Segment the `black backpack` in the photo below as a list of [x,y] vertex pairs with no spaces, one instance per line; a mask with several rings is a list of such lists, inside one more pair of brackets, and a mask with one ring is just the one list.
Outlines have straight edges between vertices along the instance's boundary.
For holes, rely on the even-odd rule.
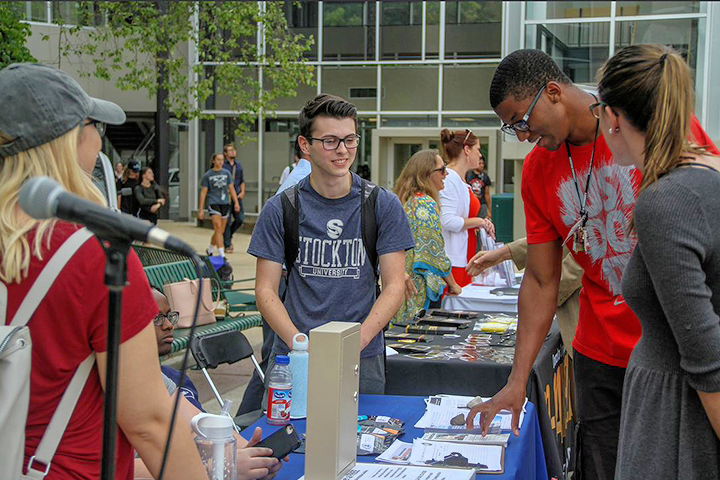
[[[372,265],[376,284],[376,292],[379,296],[379,261],[376,247],[378,232],[376,213],[377,196],[381,187],[380,187],[361,178],[362,195],[360,196],[361,204],[361,230],[363,241],[367,256]],[[285,263],[288,278],[296,260],[299,249],[299,227],[301,212],[301,208],[299,196],[299,184],[282,191],[281,196],[283,216]]]

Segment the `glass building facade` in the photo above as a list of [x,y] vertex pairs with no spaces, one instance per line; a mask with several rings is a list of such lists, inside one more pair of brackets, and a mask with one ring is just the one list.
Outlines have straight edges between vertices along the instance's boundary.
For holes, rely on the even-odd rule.
[[[314,37],[315,43],[305,59],[315,67],[315,86],[299,85],[297,97],[282,99],[272,118],[260,118],[249,142],[236,142],[245,169],[248,192],[245,203],[248,214],[257,213],[267,199],[275,193],[281,172],[292,159],[292,141],[297,133],[297,114],[303,103],[319,92],[337,94],[358,105],[361,141],[356,164],[370,167],[373,180],[389,187],[410,153],[424,147],[437,147],[440,128],[469,128],[482,132],[480,138],[491,145],[490,172],[496,184],[495,192],[516,192],[514,163],[522,158],[527,149],[512,144],[516,141],[497,132],[500,123],[490,107],[487,93],[494,70],[504,55],[518,48],[540,48],[552,56],[575,83],[593,84],[598,67],[618,49],[635,43],[668,43],[683,53],[696,74],[697,111],[717,139],[720,122],[710,122],[708,104],[719,92],[707,86],[712,25],[711,2],[595,1],[573,2],[487,2],[479,1],[369,2],[325,1],[286,5],[286,15],[291,31]],[[219,151],[225,141],[234,141],[233,111],[207,110],[218,117],[190,132],[197,137],[197,158],[209,158],[210,150]],[[391,140],[388,148],[372,148],[373,136]],[[207,162],[201,162],[200,174]]]
[[[598,1],[510,2],[461,0],[457,1],[329,1],[285,2],[285,15],[291,32],[313,37],[314,44],[303,60],[314,67],[314,85],[298,85],[296,97],[278,99],[276,111],[259,116],[246,139],[235,138],[237,111],[231,110],[228,100],[218,96],[204,107],[216,119],[191,121],[179,137],[179,167],[183,181],[179,191],[186,200],[180,218],[190,218],[197,205],[198,180],[208,166],[211,153],[222,151],[223,143],[234,142],[245,171],[247,190],[245,205],[248,216],[256,215],[277,189],[280,173],[291,162],[293,141],[298,132],[297,115],[303,104],[318,93],[332,93],[348,99],[358,106],[361,141],[356,164],[369,167],[373,181],[390,187],[409,155],[420,148],[437,147],[440,128],[471,128],[481,139],[496,193],[518,192],[522,160],[530,147],[498,132],[500,124],[489,104],[488,88],[496,67],[505,54],[521,48],[539,48],[551,55],[574,82],[593,85],[598,67],[618,49],[636,43],[658,43],[670,45],[682,52],[695,73],[696,113],[711,137],[720,142],[720,56],[710,53],[720,51],[720,6],[714,2],[688,1]],[[29,24],[45,28],[59,22],[91,26],[103,23],[89,2],[36,1],[13,3]],[[262,80],[264,65],[248,65],[246,74]],[[199,63],[203,55],[190,45],[189,63]],[[263,49],[264,38],[250,39]]]

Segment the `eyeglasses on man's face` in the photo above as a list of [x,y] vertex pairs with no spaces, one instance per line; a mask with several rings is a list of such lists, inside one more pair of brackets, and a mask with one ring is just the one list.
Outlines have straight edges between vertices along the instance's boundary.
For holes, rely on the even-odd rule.
[[322,142],[323,149],[327,151],[332,151],[338,149],[340,144],[343,143],[348,150],[354,149],[358,147],[360,138],[361,135],[353,134],[344,138],[340,138],[333,136],[329,136],[321,138],[308,137],[308,140],[311,142],[315,140]]
[[546,86],[545,84],[538,92],[529,107],[522,119],[512,124],[505,124],[505,123],[501,126],[501,130],[505,133],[511,135],[517,135],[518,132],[526,132],[530,131],[530,127],[528,121]]
[[153,324],[158,327],[163,326],[166,320],[174,326],[178,323],[180,315],[178,311],[172,311],[165,314],[161,313],[157,314],[153,320]]
[[94,126],[100,137],[104,137],[106,129],[106,124],[103,122],[97,120],[91,119],[90,119],[84,123],[83,126],[87,126],[91,125]]
[[600,101],[590,105],[589,108],[590,111],[595,118],[600,119],[601,111],[602,113],[602,108],[603,108],[609,105],[608,104],[604,102]]

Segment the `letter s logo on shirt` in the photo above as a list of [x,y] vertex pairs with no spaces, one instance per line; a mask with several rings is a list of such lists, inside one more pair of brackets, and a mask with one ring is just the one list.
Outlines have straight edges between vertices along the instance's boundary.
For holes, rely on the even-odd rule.
[[342,220],[334,219],[327,222],[327,234],[331,239],[335,239],[339,238],[342,233],[344,224],[343,224]]

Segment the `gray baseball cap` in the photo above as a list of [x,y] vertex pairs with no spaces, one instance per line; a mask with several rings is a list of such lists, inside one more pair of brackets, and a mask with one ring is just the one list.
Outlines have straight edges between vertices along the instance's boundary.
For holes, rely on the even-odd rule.
[[11,156],[46,143],[63,135],[79,125],[87,118],[110,124],[121,124],[125,122],[126,116],[122,109],[112,102],[90,97],[74,79],[61,70],[46,65],[25,63],[10,65],[0,71],[0,134],[10,138],[10,142],[0,146],[0,158]]

